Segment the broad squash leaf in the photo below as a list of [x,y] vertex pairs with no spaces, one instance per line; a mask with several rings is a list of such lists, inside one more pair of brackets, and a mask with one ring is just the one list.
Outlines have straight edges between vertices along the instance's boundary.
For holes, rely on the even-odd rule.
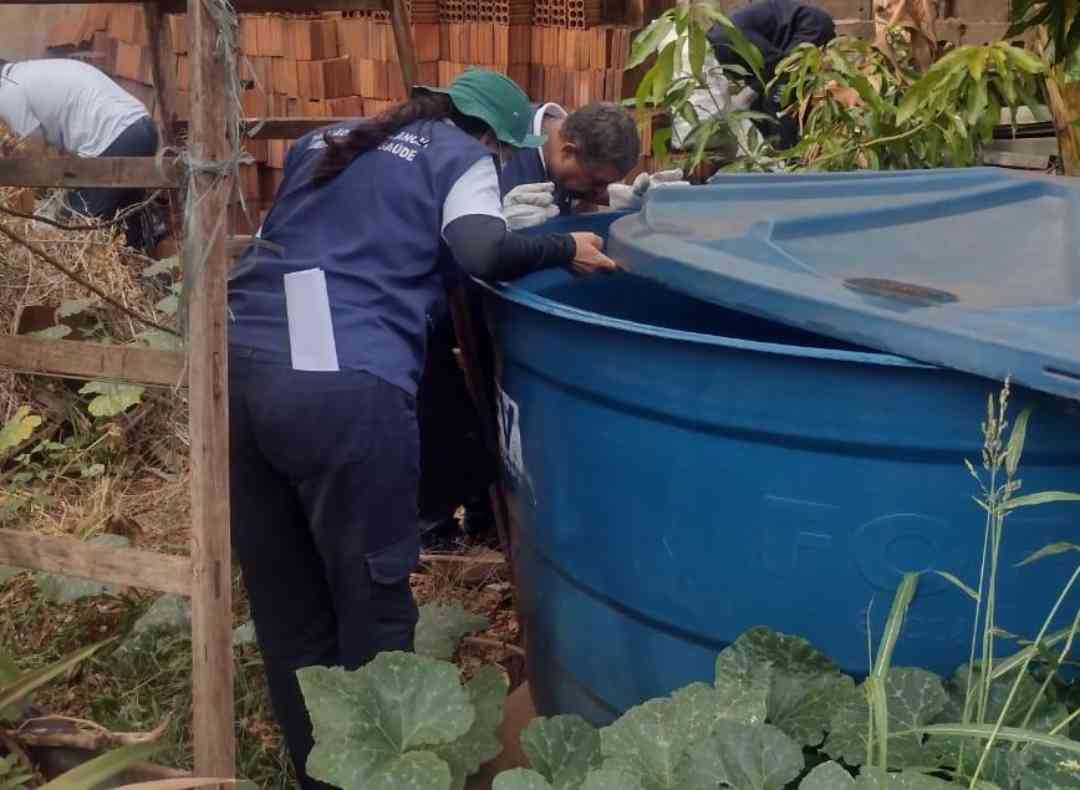
[[475,722],[476,712],[454,666],[425,656],[396,652],[381,654],[361,669],[350,672],[340,668],[308,667],[296,673],[313,723],[315,746],[308,759],[307,769],[313,777],[348,790],[399,790],[403,786],[423,788],[427,790],[450,790],[452,781],[450,765],[425,747],[445,746],[467,735]]
[[[743,704],[756,706],[759,698],[765,704],[766,718],[747,719],[747,723],[760,723],[766,720],[805,746],[819,746],[825,736],[837,700],[845,697],[854,687],[854,680],[841,674],[833,662],[804,639],[757,627],[740,636],[733,645],[721,653],[717,661],[717,687],[733,680],[740,687],[753,690]],[[763,682],[765,694],[760,697]]]
[[[889,735],[888,749],[890,768],[902,768],[910,766],[925,766],[928,762],[927,751],[920,737],[910,731],[931,723],[945,708],[949,698],[940,680],[936,675],[921,669],[894,668],[889,670],[885,682],[885,692],[888,705]],[[830,757],[841,760],[850,765],[862,765],[866,759],[870,713],[865,694],[865,684],[838,703],[830,724],[830,731],[823,748]]]
[[82,313],[96,305],[99,300],[95,297],[83,299],[72,299],[62,301],[56,311],[56,317],[61,318],[70,317]]
[[[959,722],[964,720],[964,708],[969,682],[976,683],[972,693],[977,695],[980,672],[976,669],[973,673],[968,666],[964,665],[958,668],[947,682],[948,702],[935,722]],[[1041,684],[1028,674],[1021,677],[1008,711],[1003,721],[1004,726],[1016,726],[1020,724],[1041,690]],[[1016,677],[1015,673],[993,680],[990,686],[987,708],[984,715],[986,721],[992,723],[997,721],[1009,700]]]
[[682,728],[692,716],[686,708],[694,703],[685,695],[681,701],[671,698],[654,699],[635,707],[600,732],[604,769],[626,772],[641,779],[644,790],[697,790],[695,786],[688,786],[681,781],[680,769],[686,759],[691,744]]
[[179,350],[182,345],[181,338],[176,335],[154,328],[148,328],[135,335],[136,339],[140,340],[148,347],[159,350]]
[[530,766],[545,777],[555,790],[568,790],[579,787],[589,771],[600,767],[602,761],[600,732],[579,716],[564,715],[547,718],[535,718],[523,731],[520,739],[522,748],[528,758]]
[[857,782],[846,769],[838,763],[830,761],[818,765],[803,779],[799,786],[799,790],[852,790]]
[[801,747],[779,729],[767,724],[749,726],[735,722],[724,721],[718,723],[712,735],[694,746],[690,752],[690,767],[685,786],[718,787],[721,783],[737,790],[782,790],[803,772],[805,760]]
[[514,769],[499,774],[494,780],[491,790],[552,790],[550,783],[540,774],[534,771],[526,769]]
[[97,395],[89,402],[88,409],[93,416],[103,418],[111,418],[123,413],[128,409],[140,403],[145,390],[142,386],[113,382],[93,381],[88,383],[79,390],[80,394],[89,395]]
[[1019,790],[1064,790],[1080,787],[1080,761],[1075,754],[1058,749],[1034,746],[1024,749],[1019,755]]
[[738,641],[720,653],[715,664],[715,688],[725,709],[725,717],[738,720],[748,724],[759,724],[765,721],[774,666],[768,660],[763,660],[745,645],[740,645]]
[[8,452],[18,446],[31,437],[34,431],[42,422],[42,417],[31,413],[29,406],[20,406],[13,417],[0,429],[0,453]]
[[675,712],[675,724],[687,742],[693,742],[710,734],[718,721],[734,721],[748,725],[764,723],[764,702],[757,697],[749,700],[747,695],[735,696],[702,683],[696,683],[673,693],[672,698],[676,703]]
[[155,308],[159,311],[168,315],[176,315],[179,309],[180,304],[179,295],[171,294],[164,297],[155,304]]
[[180,264],[178,256],[174,255],[160,260],[148,266],[142,270],[141,276],[148,278],[153,278],[162,275],[170,274],[180,270]]
[[589,773],[581,787],[581,790],[645,790],[638,778],[627,773],[615,770],[598,770]]
[[835,663],[806,640],[800,637],[777,632],[765,627],[756,627],[746,632],[737,638],[731,647],[746,654],[752,664],[770,663],[775,671],[797,676],[814,676],[826,673],[838,673],[839,669]]
[[482,765],[498,756],[503,749],[496,730],[502,722],[509,679],[498,666],[485,666],[478,671],[465,687],[476,716],[468,732],[461,738],[447,745],[433,747],[432,751],[444,760],[450,766],[452,777],[451,790],[462,790],[468,777],[477,772]]
[[957,787],[940,779],[913,771],[909,771],[898,773],[883,774],[877,770],[864,770],[860,775],[855,785],[855,790],[946,790]]
[[418,654],[445,660],[451,659],[456,651],[461,640],[465,635],[482,630],[488,626],[489,621],[486,617],[469,612],[458,604],[446,605],[428,604],[421,607],[415,634],[415,649]]
[[832,716],[837,700],[849,698],[854,693],[855,685],[853,678],[839,674],[822,675],[817,677],[796,677],[780,673],[774,673],[768,704],[768,721],[805,747],[816,747],[821,745],[829,729]]

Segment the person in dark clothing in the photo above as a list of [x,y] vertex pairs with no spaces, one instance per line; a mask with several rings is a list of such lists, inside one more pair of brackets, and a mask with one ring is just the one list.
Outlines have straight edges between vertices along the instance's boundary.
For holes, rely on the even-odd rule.
[[[457,340],[449,315],[444,315],[435,323],[420,392],[421,484],[422,530],[427,547],[440,547],[464,536],[486,538],[495,524],[488,490],[498,474],[495,459],[485,443],[481,418],[469,395],[454,349]],[[605,203],[608,186],[622,180],[639,161],[640,138],[634,116],[620,105],[608,102],[593,102],[570,113],[555,103],[531,105],[531,133],[547,137],[544,146],[517,151],[499,174],[505,216],[512,231],[534,226],[557,216],[571,214],[575,198]],[[478,338],[483,340],[484,328],[480,323],[482,308],[477,288],[467,287],[467,295]],[[455,520],[455,510],[464,505],[464,533]]]
[[384,650],[412,650],[417,611],[408,580],[419,560],[417,387],[425,364],[430,319],[445,298],[446,287],[468,276],[511,280],[541,268],[563,266],[582,274],[615,269],[597,236],[585,233],[527,238],[510,232],[502,213],[496,158],[512,147],[538,146],[544,139],[530,134],[528,98],[510,79],[491,71],[470,69],[446,89],[422,88],[406,103],[374,119],[362,119],[308,134],[290,148],[281,185],[258,236],[273,245],[254,245],[238,262],[229,286],[229,374],[231,523],[235,549],[249,597],[272,702],[303,788],[323,787],[305,772],[313,734],[295,672],[312,665],[359,667]]
[[609,203],[608,188],[624,179],[639,162],[640,138],[635,118],[626,108],[612,102],[592,102],[570,113],[555,103],[534,104],[533,133],[548,136],[544,146],[516,154],[501,173],[500,180],[508,220],[514,229],[537,225],[548,219],[573,213],[575,200],[583,200],[595,205],[605,205]]
[[[764,61],[764,85],[753,81],[750,86],[758,96],[751,108],[778,118],[780,109],[778,99],[781,88],[779,83],[769,92],[765,86],[774,79],[778,64],[799,45],[805,43],[823,47],[836,37],[834,19],[824,10],[793,0],[757,0],[749,5],[732,12],[729,17],[734,26],[753,44],[760,50]],[[718,23],[709,30],[708,37],[719,65],[736,65],[746,68],[750,68],[732,48],[727,29]],[[797,121],[789,116],[780,117],[780,145],[785,148],[793,146],[798,140]]]
[[[420,488],[419,505],[421,536],[424,547],[430,550],[454,547],[465,539],[489,542],[494,536],[494,516],[489,488],[497,478],[497,465],[493,450],[486,442],[485,429],[456,355],[457,339],[453,322],[447,310],[433,318],[426,362],[418,393],[418,420],[420,436]],[[475,287],[468,287],[470,312],[478,339],[483,339],[482,307]],[[458,518],[458,508],[463,509],[460,524]]]

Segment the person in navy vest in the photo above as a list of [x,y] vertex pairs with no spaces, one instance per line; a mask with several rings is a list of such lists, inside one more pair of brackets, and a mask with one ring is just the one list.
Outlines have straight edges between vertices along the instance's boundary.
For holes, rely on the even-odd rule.
[[556,216],[571,214],[576,200],[596,205],[608,205],[608,185],[622,181],[638,163],[640,152],[640,138],[633,115],[617,103],[593,102],[570,113],[556,103],[534,104],[532,126],[533,134],[543,134],[548,138],[542,147],[518,152],[503,170],[501,181],[507,218],[512,228],[518,229],[539,224]]
[[[421,480],[421,528],[425,546],[432,548],[453,544],[465,536],[479,541],[495,532],[488,489],[497,476],[497,465],[483,442],[481,420],[468,393],[464,377],[454,353],[456,338],[450,317],[445,314],[436,322],[420,390]],[[608,204],[608,186],[620,181],[639,163],[640,139],[633,115],[617,103],[595,102],[569,113],[556,103],[534,104],[531,108],[531,133],[547,137],[544,146],[517,151],[499,174],[504,200],[504,213],[511,230],[521,230],[573,211],[575,201]],[[477,294],[470,293],[475,319],[480,313]],[[463,507],[464,517],[460,525],[456,512]],[[629,202],[617,205],[612,201],[613,208],[630,208]]]
[[582,274],[615,269],[593,233],[523,237],[510,232],[502,213],[497,164],[515,148],[539,147],[545,138],[531,134],[528,98],[514,82],[490,70],[468,70],[447,89],[419,88],[408,102],[382,115],[310,133],[296,142],[287,155],[283,180],[256,243],[238,262],[230,283],[230,448],[233,540],[249,597],[274,709],[304,788],[323,787],[304,770],[313,737],[295,671],[311,664],[357,668],[384,650],[412,650],[417,611],[408,580],[419,560],[417,386],[425,359],[430,316],[444,297],[444,289],[466,275],[510,280],[544,267],[564,266]]
[[[835,22],[825,10],[794,0],[757,0],[729,14],[731,22],[746,38],[760,50],[764,61],[763,77],[766,85],[773,80],[778,64],[802,43],[824,46],[836,37]],[[719,65],[735,65],[745,68],[749,67],[732,48],[727,30],[718,23],[709,30],[708,37]],[[769,93],[762,84],[750,85],[756,95],[751,109],[777,117],[779,113],[778,98],[781,87],[778,83]],[[798,128],[794,118],[784,116],[780,118],[780,145],[786,148],[794,145],[798,139]]]

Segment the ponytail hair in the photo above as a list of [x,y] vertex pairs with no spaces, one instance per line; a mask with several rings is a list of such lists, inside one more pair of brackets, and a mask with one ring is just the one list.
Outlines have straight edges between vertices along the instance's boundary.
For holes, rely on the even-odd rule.
[[479,137],[489,129],[486,123],[470,116],[465,116],[457,111],[448,95],[429,91],[418,91],[411,99],[375,117],[363,120],[343,136],[323,135],[326,147],[317,166],[314,178],[316,182],[324,182],[334,178],[350,166],[356,158],[376,148],[403,128],[418,121],[433,121],[450,120],[459,128],[474,137]]

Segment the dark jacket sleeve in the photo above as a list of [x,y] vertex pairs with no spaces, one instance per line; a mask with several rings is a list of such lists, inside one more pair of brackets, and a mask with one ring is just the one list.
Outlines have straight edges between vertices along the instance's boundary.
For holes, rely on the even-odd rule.
[[569,265],[573,262],[576,249],[573,238],[568,235],[557,234],[533,237],[510,232],[502,218],[484,215],[468,215],[457,218],[447,225],[442,235],[459,266],[470,275],[486,280],[512,280],[541,269]]

